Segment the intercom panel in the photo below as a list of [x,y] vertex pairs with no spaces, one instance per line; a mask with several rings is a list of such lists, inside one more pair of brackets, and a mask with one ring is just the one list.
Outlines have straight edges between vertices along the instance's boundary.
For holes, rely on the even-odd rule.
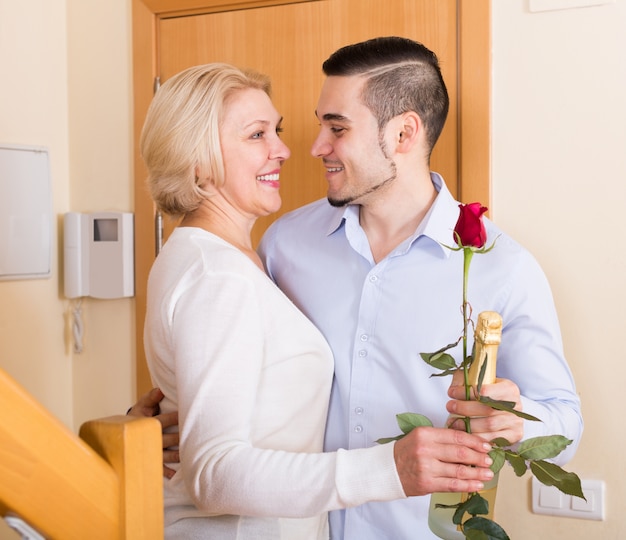
[[104,299],[130,297],[134,295],[134,222],[133,213],[105,212],[86,214],[70,212],[64,215],[64,226],[65,296],[69,298],[88,296]]

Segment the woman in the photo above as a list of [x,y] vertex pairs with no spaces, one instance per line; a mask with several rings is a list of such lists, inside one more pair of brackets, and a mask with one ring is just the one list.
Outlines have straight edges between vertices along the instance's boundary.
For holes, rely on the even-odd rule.
[[[328,539],[326,511],[371,501],[405,498],[404,479],[394,461],[394,443],[358,450],[321,453],[334,362],[325,339],[266,276],[251,243],[250,232],[257,218],[280,209],[279,180],[281,166],[291,153],[279,137],[281,118],[269,99],[269,80],[260,74],[241,71],[224,63],[193,67],[169,79],[158,91],[148,112],[141,138],[141,152],[148,168],[150,190],[158,208],[169,215],[182,218],[155,261],[149,277],[145,336],[145,349],[153,383],[163,391],[162,412],[179,410],[181,460],[176,474],[165,482],[165,538],[274,539]],[[483,464],[484,454],[476,437],[474,465]]]

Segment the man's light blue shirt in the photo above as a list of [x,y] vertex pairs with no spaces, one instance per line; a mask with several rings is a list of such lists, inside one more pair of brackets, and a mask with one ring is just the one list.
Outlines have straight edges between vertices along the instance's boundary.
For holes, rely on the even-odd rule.
[[[283,216],[265,234],[259,250],[271,278],[326,336],[335,356],[335,373],[326,433],[325,450],[361,448],[376,444],[378,438],[399,435],[395,414],[412,411],[428,416],[436,426],[443,426],[447,417],[446,405],[450,377],[430,377],[436,372],[420,358],[420,352],[432,352],[459,339],[464,321],[461,314],[463,254],[443,246],[454,246],[453,231],[460,211],[439,174],[430,175],[439,194],[417,231],[377,264],[373,259],[367,238],[359,223],[359,205],[335,208],[323,199]],[[563,463],[570,459],[578,446],[583,427],[579,400],[570,370],[564,357],[559,325],[549,285],[538,263],[526,250],[485,219],[489,245],[496,240],[495,249],[473,257],[470,271],[468,297],[474,315],[486,310],[499,312],[503,319],[502,342],[498,352],[497,376],[513,380],[520,387],[524,411],[541,419],[542,423],[525,421],[525,438],[541,435],[561,434],[574,441],[556,462]],[[332,539],[353,540],[409,540],[435,538],[427,526],[429,497],[416,497],[390,502],[375,502],[331,514]],[[451,352],[460,362],[460,345]]]

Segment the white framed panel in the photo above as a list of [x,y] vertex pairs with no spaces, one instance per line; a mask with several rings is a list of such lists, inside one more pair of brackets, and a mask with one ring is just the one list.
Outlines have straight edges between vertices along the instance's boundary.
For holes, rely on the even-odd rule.
[[0,280],[12,280],[46,278],[51,276],[51,245],[53,221],[48,152],[46,148],[0,144]]

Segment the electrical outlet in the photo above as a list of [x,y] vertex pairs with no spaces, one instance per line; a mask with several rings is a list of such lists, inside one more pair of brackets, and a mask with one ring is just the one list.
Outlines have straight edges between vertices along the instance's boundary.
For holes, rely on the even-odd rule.
[[604,506],[605,482],[598,480],[581,480],[581,484],[586,500],[562,493],[556,487],[544,485],[535,478],[532,478],[532,508],[534,513],[541,514],[592,520],[604,520]]

